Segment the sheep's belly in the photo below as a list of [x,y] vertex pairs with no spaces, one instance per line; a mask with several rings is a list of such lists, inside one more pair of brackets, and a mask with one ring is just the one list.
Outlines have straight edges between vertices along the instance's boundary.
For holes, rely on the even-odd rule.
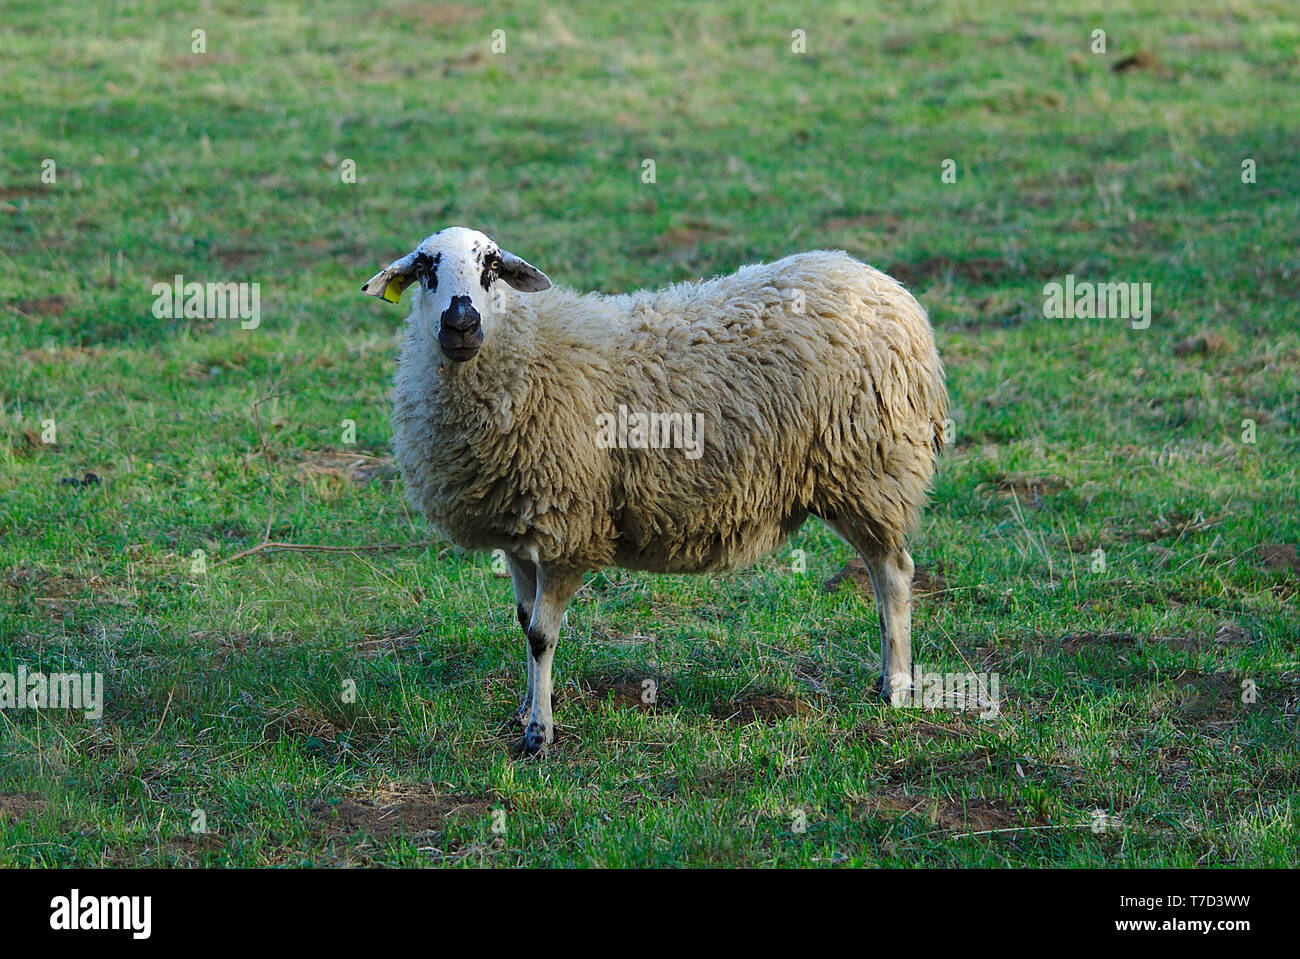
[[785,516],[770,516],[730,530],[714,529],[688,529],[675,534],[661,532],[647,539],[635,520],[625,516],[620,524],[622,530],[614,548],[614,564],[627,569],[660,573],[702,573],[746,568],[776,548],[801,526],[808,514],[806,510],[797,510]]

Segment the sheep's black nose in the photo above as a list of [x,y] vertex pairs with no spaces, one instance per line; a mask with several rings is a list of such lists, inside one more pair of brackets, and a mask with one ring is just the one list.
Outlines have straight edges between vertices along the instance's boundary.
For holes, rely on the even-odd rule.
[[449,307],[441,314],[441,323],[443,328],[463,333],[473,330],[480,324],[480,315],[473,306],[470,297],[459,295],[452,297]]

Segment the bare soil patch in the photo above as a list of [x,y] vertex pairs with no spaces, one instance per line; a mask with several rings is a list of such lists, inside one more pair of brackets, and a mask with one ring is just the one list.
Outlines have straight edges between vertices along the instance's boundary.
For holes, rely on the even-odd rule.
[[348,481],[360,484],[376,481],[390,483],[396,475],[395,464],[391,456],[375,456],[362,453],[330,450],[308,452],[298,464],[297,472],[300,479],[319,478]]
[[954,798],[909,794],[897,788],[891,788],[871,796],[852,801],[851,806],[853,818],[910,818],[920,823],[948,831],[975,832],[995,831],[1042,824],[1041,817],[1033,816],[1025,809],[1013,806],[1000,799],[972,798]]
[[1001,475],[994,480],[991,489],[1001,497],[1008,499],[1017,499],[1026,506],[1035,509],[1043,508],[1045,495],[1068,489],[1070,485],[1065,478],[1054,474],[1040,474],[1015,473]]
[[[854,556],[837,572],[823,582],[823,591],[829,593],[834,592],[840,588],[845,581],[851,582],[854,589],[868,597],[874,596],[868,569],[864,561],[860,557]],[[949,589],[945,574],[946,568],[944,562],[940,559],[931,570],[918,566],[914,571],[911,589],[914,596],[938,597],[947,593]]]
[[946,280],[951,277],[978,284],[1002,282],[1017,272],[1002,259],[979,257],[959,261],[943,255],[935,255],[914,262],[902,261],[891,264],[883,271],[907,286],[915,286],[924,281],[929,282]]
[[650,712],[664,705],[666,699],[664,691],[655,680],[655,686],[646,687],[644,680],[628,679],[617,681],[584,683],[581,690],[581,701],[594,708],[601,703],[608,703],[618,709],[629,709],[645,712]]
[[1288,570],[1293,573],[1300,574],[1300,559],[1297,555],[1297,546],[1293,544],[1269,544],[1257,547],[1256,553],[1266,568],[1273,570]]
[[1121,631],[1099,632],[1080,631],[1069,633],[1060,639],[1059,645],[1062,652],[1073,654],[1086,648],[1091,649],[1106,647],[1126,647],[1139,644],[1142,640],[1134,633]]
[[38,797],[21,794],[0,794],[0,819],[12,824],[18,821],[27,815],[39,815],[44,809],[46,805],[44,801]]
[[810,709],[807,703],[793,697],[777,693],[756,693],[743,697],[737,701],[716,704],[713,710],[714,717],[722,722],[733,725],[747,725],[755,723],[771,724],[785,719],[806,714]]
[[1200,331],[1174,344],[1173,349],[1175,356],[1205,355],[1222,352],[1227,346],[1227,342],[1223,336],[1213,331]]
[[1154,54],[1148,51],[1140,51],[1134,54],[1124,57],[1114,63],[1111,68],[1112,72],[1123,73],[1135,70],[1150,70],[1159,67],[1159,60]]
[[397,834],[412,839],[440,832],[453,820],[487,819],[492,804],[485,798],[443,795],[427,787],[391,787],[368,797],[344,797],[336,801],[320,800],[311,805],[311,818],[318,833],[326,838],[354,838],[366,836],[381,842]]

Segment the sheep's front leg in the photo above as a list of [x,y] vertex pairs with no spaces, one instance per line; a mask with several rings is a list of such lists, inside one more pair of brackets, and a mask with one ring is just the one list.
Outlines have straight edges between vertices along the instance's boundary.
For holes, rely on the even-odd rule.
[[887,552],[864,554],[872,582],[881,626],[882,699],[896,706],[911,705],[912,680],[911,643],[911,585],[915,565],[906,549],[898,548]]
[[[537,596],[537,568],[531,560],[525,557],[508,554],[507,561],[516,600],[516,612],[521,628],[527,635],[532,618]],[[525,725],[531,712],[536,679],[536,672],[534,660],[530,652],[527,657],[527,689],[525,697],[514,717],[514,722],[521,726]]]
[[531,706],[522,744],[525,755],[535,755],[554,739],[554,724],[552,714],[552,684],[551,669],[565,607],[581,584],[583,571],[538,563],[536,600],[527,632],[530,652],[530,663],[533,674]]

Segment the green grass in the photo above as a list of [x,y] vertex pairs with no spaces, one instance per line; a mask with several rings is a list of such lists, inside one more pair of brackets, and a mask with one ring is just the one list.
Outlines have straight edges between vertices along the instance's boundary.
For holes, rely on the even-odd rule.
[[[1296,866],[1298,845],[1297,568],[1259,547],[1300,542],[1300,139],[1300,15],[1283,0],[1131,4],[922,2],[909,12],[864,12],[859,4],[656,3],[630,16],[614,4],[323,3],[117,4],[108,9],[4,3],[0,16],[0,322],[0,668],[103,672],[108,700],[99,723],[63,710],[0,713],[0,865],[209,864]],[[840,247],[904,279],[930,311],[949,375],[956,435],[912,552],[948,588],[915,604],[915,658],[933,670],[997,670],[1005,702],[1001,718],[884,709],[871,696],[879,646],[871,600],[853,589],[822,591],[850,551],[814,521],[756,569],[717,579],[596,573],[571,606],[557,661],[559,739],[545,762],[516,762],[500,725],[522,696],[524,651],[506,578],[429,536],[388,473],[388,398],[402,311],[359,295],[361,282],[428,232],[451,223],[483,229],[566,285],[614,291],[717,273],[805,248]],[[189,280],[261,283],[262,324],[153,318],[151,286],[179,272]],[[1044,318],[1042,286],[1065,277],[1152,283],[1152,324]],[[270,475],[274,540],[386,550],[237,554],[263,540]],[[1174,348],[1202,331],[1217,338],[1204,354]],[[638,706],[644,679],[658,683],[655,709]],[[1118,72],[1116,62],[1143,51],[1156,61]],[[103,483],[80,488],[59,483],[89,470]],[[1107,53],[1089,51],[1092,29],[1107,30]],[[206,29],[207,54],[190,53],[193,29]],[[793,29],[807,31],[807,53],[791,53]],[[943,159],[956,160],[957,182],[940,182]],[[188,831],[197,808],[213,832]]]

